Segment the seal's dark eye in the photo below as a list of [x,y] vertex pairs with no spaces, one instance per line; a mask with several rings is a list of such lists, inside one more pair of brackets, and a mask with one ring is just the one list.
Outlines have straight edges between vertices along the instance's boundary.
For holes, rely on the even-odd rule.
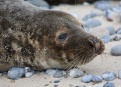
[[67,37],[67,33],[64,33],[58,36],[59,41],[60,40],[65,40]]

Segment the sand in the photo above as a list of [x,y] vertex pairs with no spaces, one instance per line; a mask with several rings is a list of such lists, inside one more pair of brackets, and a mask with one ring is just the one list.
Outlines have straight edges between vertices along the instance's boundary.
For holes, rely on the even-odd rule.
[[[79,78],[70,78],[72,77],[64,78],[54,78],[51,76],[45,74],[41,72],[40,74],[39,72],[29,78],[22,78],[18,80],[11,80],[7,78],[8,77],[4,75],[0,76],[0,87],[57,87],[53,85],[58,85],[58,87],[73,87],[78,86],[83,87],[85,85],[87,87],[103,87],[103,86],[106,81],[104,81],[100,83],[91,83],[93,82],[87,83],[82,83],[81,81],[81,77]],[[111,41],[113,42],[106,43],[105,46],[106,46],[105,51],[102,55],[97,56],[94,60],[89,63],[85,65],[79,66],[79,68],[86,72],[86,74],[102,75],[102,73],[108,71],[115,72],[117,74],[119,69],[121,69],[121,56],[112,56],[110,53],[110,48],[118,44],[121,44],[121,41]],[[56,7],[56,9],[62,10],[71,13],[77,13],[79,21],[81,21],[81,18],[86,14],[90,13],[90,11],[94,10],[100,12],[99,10],[95,9],[94,8],[92,5],[85,6],[77,5],[73,6],[65,5],[64,6]],[[98,27],[108,27],[106,26],[111,25],[115,27],[115,29],[120,26],[120,23],[118,17],[117,19],[117,14],[115,14],[114,17],[115,18],[113,22],[109,22],[105,20],[105,18],[101,16],[102,17],[95,17],[100,20],[103,24],[100,26]],[[115,83],[115,87],[121,87],[121,80],[117,78],[113,81],[111,81]],[[53,81],[58,80],[56,79],[61,79],[59,83],[53,83]]]

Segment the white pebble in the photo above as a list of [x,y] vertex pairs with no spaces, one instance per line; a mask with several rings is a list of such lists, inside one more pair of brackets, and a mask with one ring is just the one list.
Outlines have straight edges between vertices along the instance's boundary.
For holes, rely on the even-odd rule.
[[34,70],[31,70],[30,67],[25,67],[25,77],[28,78],[34,75]]
[[83,74],[83,71],[77,68],[73,68],[75,69],[71,69],[69,72],[69,76],[75,78],[77,78],[83,76],[84,72]]

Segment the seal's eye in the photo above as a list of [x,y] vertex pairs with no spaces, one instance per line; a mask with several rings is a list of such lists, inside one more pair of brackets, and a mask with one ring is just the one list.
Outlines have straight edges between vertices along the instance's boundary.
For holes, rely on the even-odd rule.
[[58,40],[65,40],[67,37],[68,36],[67,33],[63,33],[62,35],[61,33],[58,37]]

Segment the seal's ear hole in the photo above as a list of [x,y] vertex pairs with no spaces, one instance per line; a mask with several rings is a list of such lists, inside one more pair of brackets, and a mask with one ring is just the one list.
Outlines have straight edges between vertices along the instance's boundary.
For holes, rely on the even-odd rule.
[[67,33],[64,33],[60,34],[57,38],[57,40],[61,41],[66,40],[68,36]]

